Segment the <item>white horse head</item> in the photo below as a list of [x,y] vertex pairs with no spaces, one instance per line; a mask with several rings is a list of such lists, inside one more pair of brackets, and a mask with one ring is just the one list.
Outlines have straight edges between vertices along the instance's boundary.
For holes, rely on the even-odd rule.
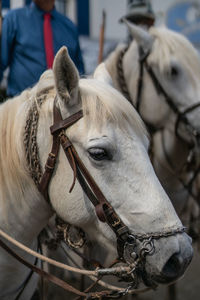
[[[121,94],[106,83],[91,79],[79,79],[78,73],[65,48],[61,48],[55,59],[53,68],[54,72],[55,86],[51,71],[44,73],[39,82],[32,90],[24,92],[20,96],[8,101],[1,106],[0,128],[1,128],[0,158],[2,162],[0,174],[1,182],[0,196],[1,219],[0,227],[29,246],[34,247],[35,238],[48,221],[52,213],[52,209],[65,221],[82,228],[90,240],[113,259],[117,254],[116,245],[116,236],[108,225],[98,219],[93,205],[77,181],[71,193],[69,192],[73,178],[73,173],[64,153],[60,148],[55,169],[49,187],[48,192],[51,205],[47,203],[39,192],[33,180],[37,181],[40,173],[44,173],[46,161],[52,145],[52,137],[49,129],[52,124],[54,100],[57,94],[57,107],[64,119],[83,108],[83,117],[74,124],[64,131],[76,149],[82,161],[121,220],[128,227],[131,234],[136,237],[136,253],[142,246],[144,241],[151,237],[154,245],[154,254],[146,256],[143,277],[146,283],[155,282],[169,282],[176,279],[182,275],[187,267],[192,257],[191,239],[180,229],[182,225],[169,199],[160,184],[154,172],[148,156],[148,138],[142,122],[137,113]],[[3,268],[0,278],[0,293],[16,292],[17,288],[27,275],[26,269],[14,261],[0,249],[1,253],[0,264]],[[125,259],[132,256],[128,247],[123,247],[126,254]],[[12,277],[8,287],[6,283],[7,276]],[[9,269],[15,264],[12,276]],[[28,170],[27,160],[30,165]]]
[[[188,191],[180,181],[179,177],[183,178],[186,186],[190,180],[193,172],[199,163],[199,150],[196,146],[199,142],[200,121],[199,117],[200,109],[200,61],[198,53],[189,41],[182,35],[167,29],[163,27],[159,28],[152,27],[147,31],[125,20],[126,23],[133,37],[133,40],[127,50],[125,45],[120,45],[95,72],[98,76],[102,80],[108,76],[105,71],[110,74],[114,86],[125,94],[129,100],[138,110],[141,116],[150,129],[158,130],[156,134],[152,135],[153,155],[153,161],[156,172],[164,187],[172,199],[179,212],[183,210],[185,203],[189,196]],[[183,166],[189,162],[189,149],[192,144],[193,148],[193,153],[196,163],[188,167],[186,173],[182,173]],[[194,200],[190,198],[193,204],[191,206],[193,211],[200,211]],[[190,212],[187,213],[190,219]]]
[[[125,21],[134,39],[125,53],[123,59],[122,65],[125,79],[132,103],[136,106],[138,86],[138,79],[140,75],[140,63],[139,50],[142,49],[143,55],[147,56],[145,60],[154,73],[159,82],[180,113],[185,111],[188,108],[200,102],[200,63],[199,54],[188,40],[182,35],[164,27],[158,28],[152,26],[148,32],[141,28],[127,21]],[[169,105],[163,94],[159,94],[155,87],[154,82],[144,66],[143,82],[144,80],[140,102],[140,111],[144,120],[158,128],[165,126],[169,123],[169,117],[172,123],[177,114]],[[107,69],[111,76],[115,86],[122,90],[118,81],[117,66],[113,67],[113,61],[118,59],[121,49],[125,46],[120,46],[111,55],[105,63]],[[200,111],[199,107],[187,114],[188,120],[195,130],[199,132],[200,128],[199,120],[198,116]]]

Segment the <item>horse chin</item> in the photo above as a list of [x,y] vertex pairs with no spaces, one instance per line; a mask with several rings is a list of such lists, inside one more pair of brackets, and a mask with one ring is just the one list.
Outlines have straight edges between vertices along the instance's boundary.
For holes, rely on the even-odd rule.
[[168,278],[167,279],[163,276],[162,278],[162,275],[158,276],[152,275],[146,272],[144,267],[141,268],[141,267],[136,270],[135,274],[134,274],[126,276],[124,274],[123,277],[122,276],[121,281],[127,282],[131,282],[132,284],[132,288],[136,288],[136,289],[140,287],[140,285],[145,285],[145,286],[150,288],[155,289],[157,288],[159,284],[171,284],[177,281],[178,280],[177,278],[173,280]]
[[152,280],[154,279],[150,276],[144,271],[141,273],[140,274],[141,278],[141,282],[146,286],[154,289],[158,286],[158,284],[156,280]]
[[138,274],[138,277],[140,277],[140,282],[144,284],[147,287],[151,287],[149,288],[155,289],[157,288],[159,284],[172,284],[176,282],[179,278],[174,278],[174,281],[171,277],[170,279],[163,276],[162,275],[158,276],[147,274],[147,273],[143,268],[143,271]]
[[153,289],[157,288],[158,284],[157,280],[150,275],[146,272],[144,266],[140,265],[142,266],[138,266],[138,267],[135,272],[133,272],[130,276],[130,274],[126,276],[124,274],[122,279],[121,277],[121,280],[127,282],[131,282],[132,286],[132,288],[136,288],[135,289],[139,288],[141,284],[147,286],[145,287],[149,287]]

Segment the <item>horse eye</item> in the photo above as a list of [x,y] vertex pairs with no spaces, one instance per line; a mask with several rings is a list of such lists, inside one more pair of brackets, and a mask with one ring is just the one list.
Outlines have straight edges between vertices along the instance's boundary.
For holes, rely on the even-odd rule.
[[105,160],[110,160],[111,158],[110,156],[105,149],[101,148],[90,148],[88,151],[89,154],[91,158],[98,161]]
[[171,68],[171,76],[176,77],[179,73],[179,71],[177,67],[173,66]]

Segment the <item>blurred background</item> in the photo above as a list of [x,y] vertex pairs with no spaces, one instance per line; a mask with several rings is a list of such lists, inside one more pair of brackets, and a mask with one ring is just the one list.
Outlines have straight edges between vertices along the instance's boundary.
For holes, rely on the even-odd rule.
[[[121,17],[128,13],[131,3],[136,3],[141,6],[149,2],[152,10],[155,16],[155,26],[161,26],[163,24],[172,29],[182,33],[200,50],[200,0],[164,0],[166,1],[154,0],[147,1],[141,0],[56,0],[56,7],[58,11],[67,16],[77,25],[79,32],[82,51],[85,64],[86,74],[91,74],[98,63],[99,41],[100,32],[103,20],[103,12],[105,13],[104,44],[103,55],[105,58],[108,54],[119,42],[127,39],[127,31],[125,26],[119,22]],[[20,7],[30,4],[31,0],[1,0],[2,4],[2,18],[9,9]]]

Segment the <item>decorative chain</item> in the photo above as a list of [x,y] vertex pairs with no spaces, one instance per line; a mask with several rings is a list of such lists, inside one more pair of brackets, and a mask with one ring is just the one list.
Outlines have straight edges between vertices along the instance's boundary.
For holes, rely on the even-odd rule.
[[25,154],[28,165],[29,170],[34,181],[37,187],[39,183],[42,176],[42,170],[40,162],[39,155],[38,147],[36,139],[38,126],[39,113],[38,109],[41,108],[41,107],[43,103],[46,98],[46,94],[34,99],[35,100],[33,104],[30,108],[28,113],[28,117],[26,121],[24,136],[24,140]]
[[164,237],[168,237],[176,234],[185,232],[186,231],[186,227],[180,226],[182,227],[180,227],[173,229],[174,228],[170,229],[170,227],[168,230],[160,232],[152,232],[145,234],[141,234],[133,233],[134,237],[139,240],[150,239],[148,238],[154,239],[158,239]]

